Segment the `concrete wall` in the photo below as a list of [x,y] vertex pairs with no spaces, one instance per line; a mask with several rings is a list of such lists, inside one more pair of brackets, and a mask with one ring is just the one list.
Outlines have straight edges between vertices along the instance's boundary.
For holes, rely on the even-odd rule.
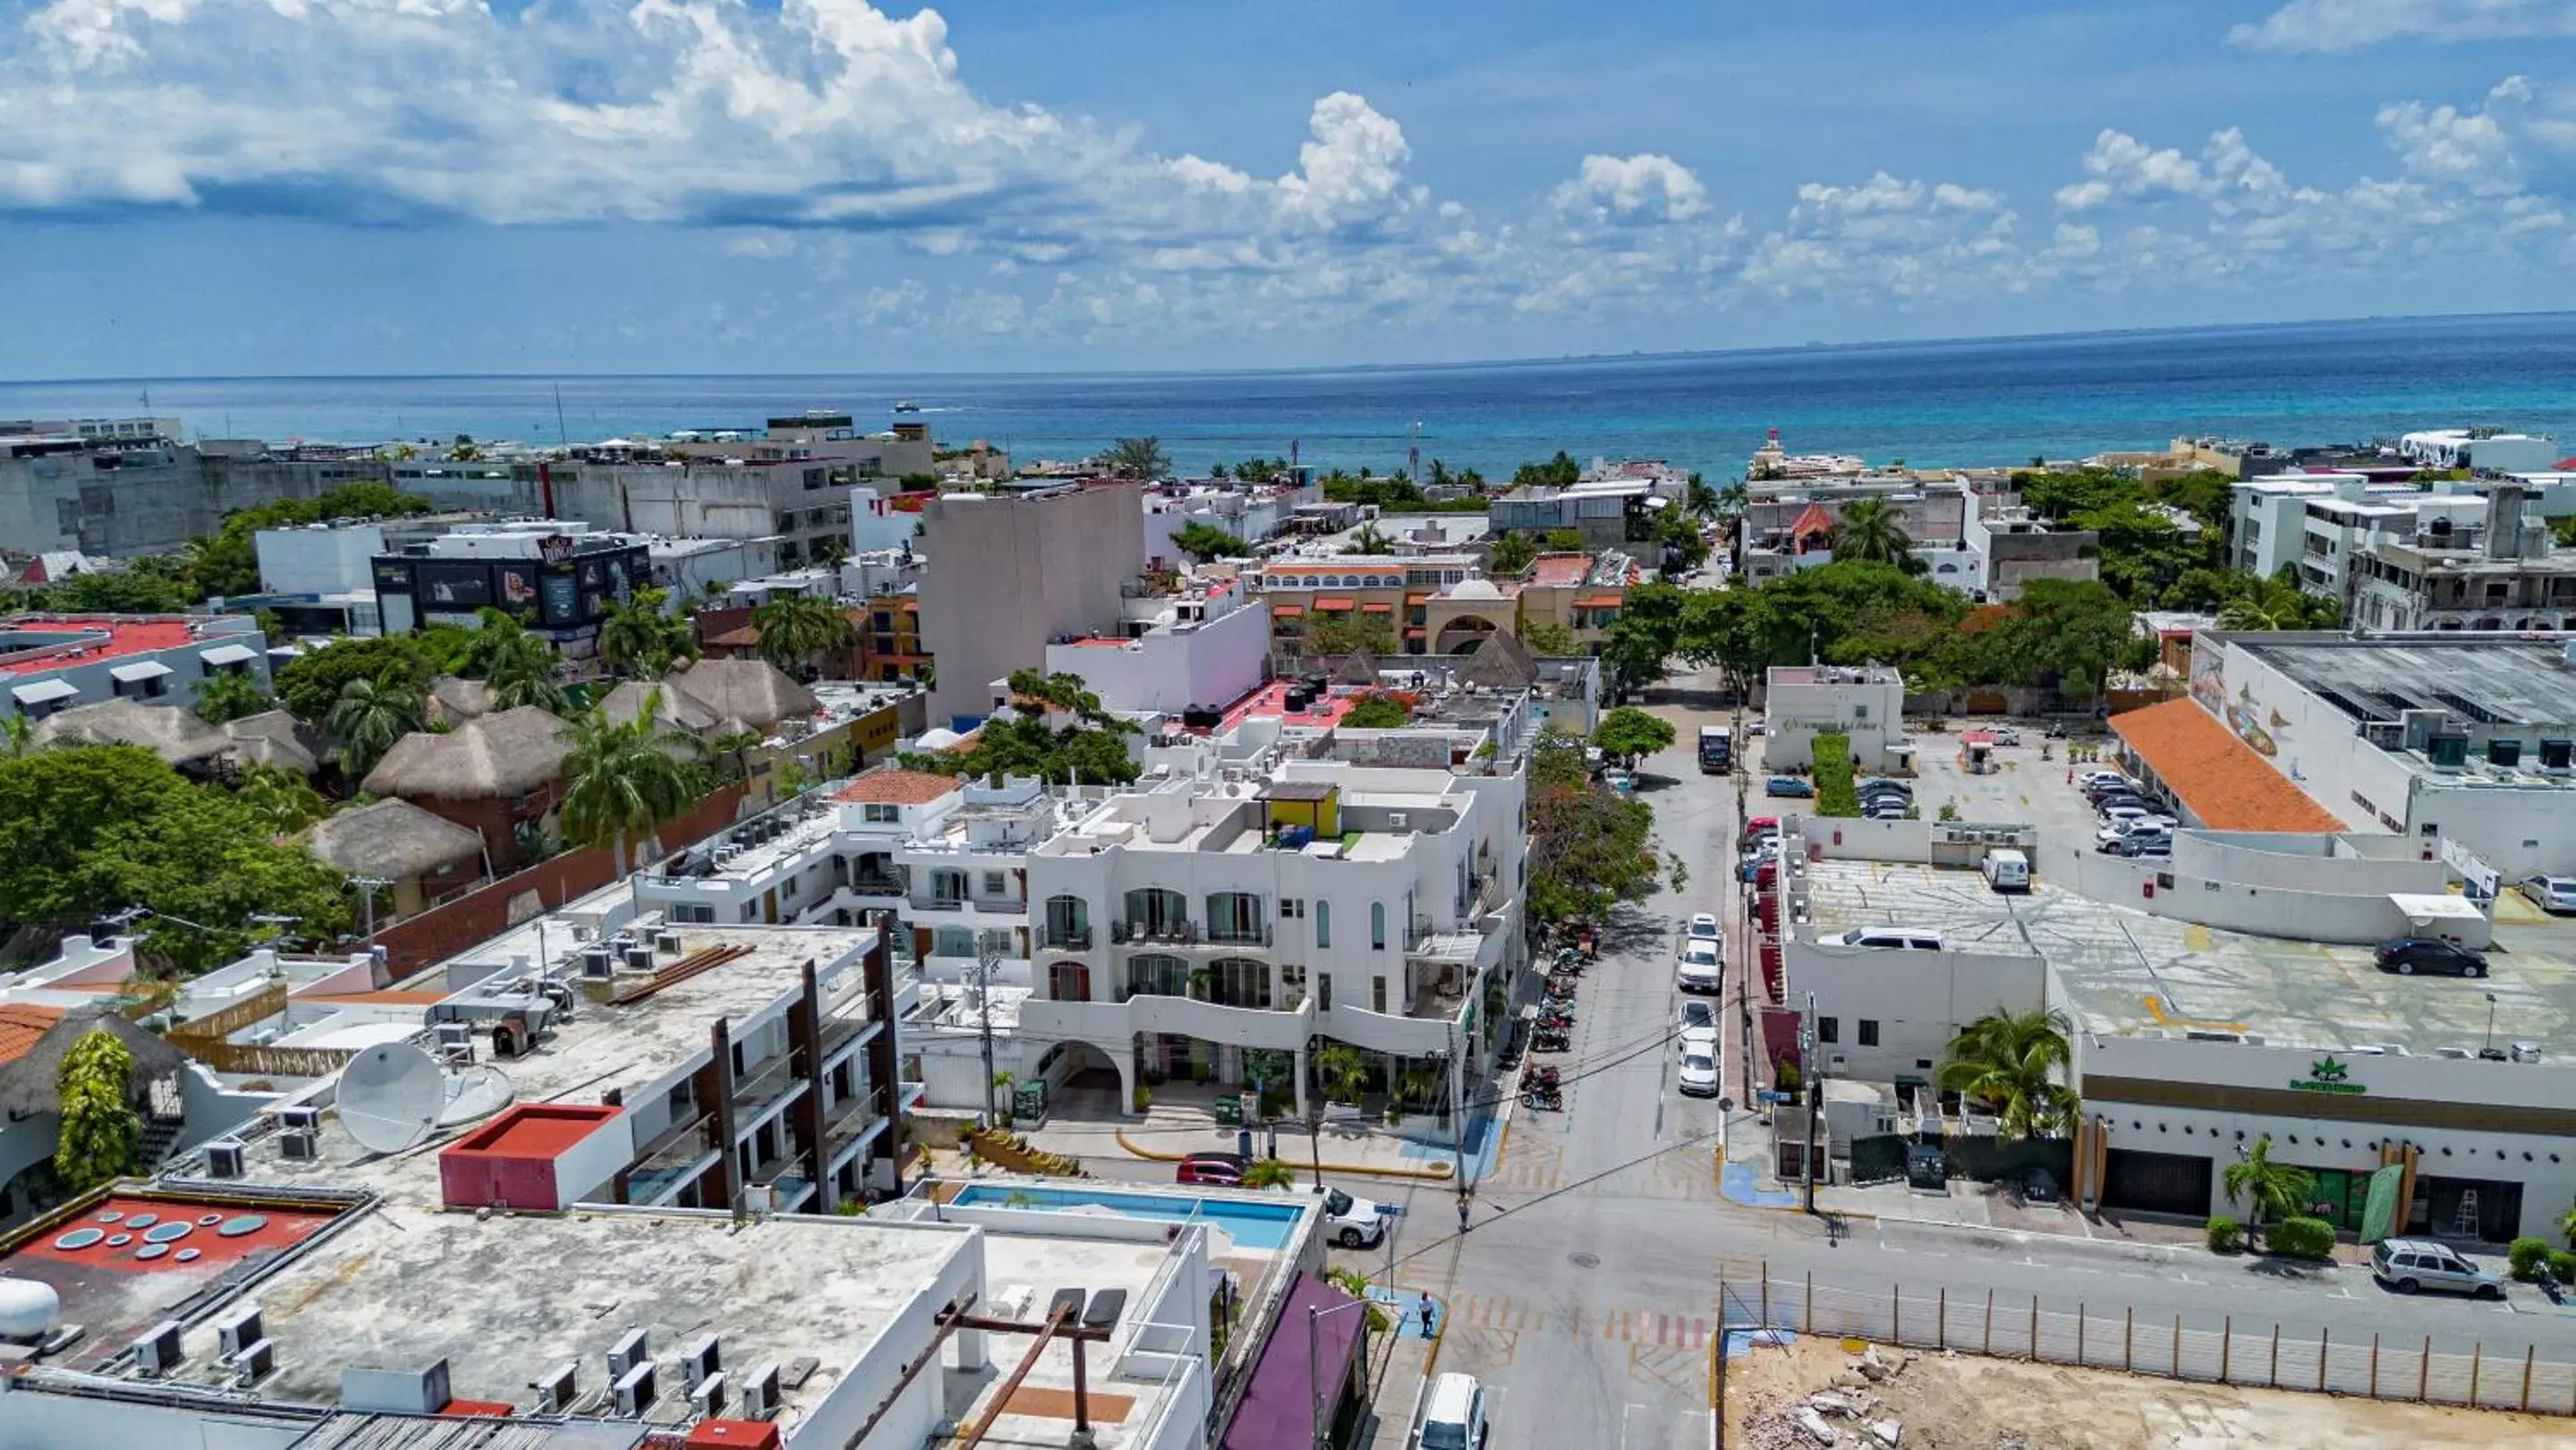
[[312,1419],[273,1417],[244,1404],[220,1405],[211,1390],[202,1402],[161,1405],[20,1387],[0,1395],[0,1440],[10,1450],[56,1450],[60,1447],[153,1447],[157,1450],[283,1450],[314,1428]]
[[990,710],[989,685],[1017,668],[1042,666],[1048,640],[1108,627],[1120,619],[1120,589],[1141,573],[1140,492],[1136,483],[1096,483],[1024,496],[952,495],[933,502],[924,509],[925,531],[918,550],[929,560],[920,588],[922,642],[939,663],[931,708],[935,724],[982,717]]
[[382,529],[372,523],[342,527],[259,530],[254,535],[261,586],[271,593],[325,593],[373,590],[372,561],[376,555],[387,552]]
[[1244,696],[1261,682],[1269,650],[1270,619],[1266,603],[1257,600],[1206,623],[1176,625],[1121,644],[1047,644],[1042,665],[1049,672],[1077,673],[1111,711],[1155,711],[1175,714],[1192,707],[1218,708]]
[[[2034,955],[1960,951],[1919,952],[1840,947],[1792,940],[1784,946],[1787,1002],[1803,1010],[1811,992],[1820,1026],[1817,1050],[1829,1073],[1882,1083],[1900,1076],[1928,1078],[1957,1032],[1971,1021],[2001,1008],[2025,1013],[2043,1006],[2046,998],[2046,963]],[[1862,1022],[1876,1023],[1877,1044],[1862,1043]],[[1835,1018],[1836,1042],[1822,1041],[1824,1018]]]
[[[899,1381],[906,1365],[932,1341],[937,1313],[970,1293],[979,1304],[986,1300],[981,1240],[969,1237],[960,1245],[930,1236],[958,1232],[924,1224],[908,1230],[924,1234],[924,1254],[946,1253],[944,1260],[932,1265],[914,1297],[882,1325],[837,1384],[786,1436],[789,1450],[844,1450]],[[931,1372],[916,1377],[863,1443],[867,1447],[914,1447],[927,1443],[946,1412],[942,1374]],[[959,1331],[943,1359],[961,1369],[981,1368],[987,1361],[986,1335],[975,1331]]]

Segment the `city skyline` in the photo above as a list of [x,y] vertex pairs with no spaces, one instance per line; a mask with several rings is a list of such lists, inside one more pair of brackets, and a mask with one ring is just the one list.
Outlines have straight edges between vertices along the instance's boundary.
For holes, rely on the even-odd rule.
[[1926,19],[1846,5],[1765,17],[1653,4],[1572,21],[1529,6],[1387,24],[1353,6],[1305,6],[1295,22],[1142,3],[1033,14],[972,0],[931,11],[800,0],[775,8],[660,0],[634,7],[347,1],[317,6],[18,0],[2,15],[30,61],[0,87],[0,245],[23,283],[0,374],[15,377],[499,371],[1250,369],[1679,351],[2567,306],[2569,99],[2549,77],[2576,26],[2566,6],[2450,0],[2300,0],[2023,15],[1977,6]]

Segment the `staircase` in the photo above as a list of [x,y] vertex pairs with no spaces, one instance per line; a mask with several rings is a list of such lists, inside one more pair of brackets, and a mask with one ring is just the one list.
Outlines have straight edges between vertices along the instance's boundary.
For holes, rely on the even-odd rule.
[[136,1159],[137,1171],[148,1174],[156,1170],[169,1153],[173,1145],[185,1128],[184,1119],[150,1114],[143,1119]]

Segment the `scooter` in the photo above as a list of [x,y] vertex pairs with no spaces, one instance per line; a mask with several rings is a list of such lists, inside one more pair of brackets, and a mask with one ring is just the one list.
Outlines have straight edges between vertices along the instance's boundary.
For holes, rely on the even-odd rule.
[[1551,981],[1546,985],[1545,992],[1546,1000],[1552,1003],[1569,1003],[1576,999],[1577,993],[1576,987],[1570,982]]
[[1533,1065],[1524,1072],[1522,1080],[1524,1087],[1557,1088],[1559,1081],[1558,1069],[1552,1065],[1541,1066]]
[[1544,1091],[1534,1089],[1523,1092],[1522,1097],[1523,1105],[1534,1110],[1553,1111],[1562,1111],[1563,1104],[1561,1094],[1554,1091]]
[[1570,1036],[1562,1032],[1550,1032],[1542,1031],[1533,1040],[1531,1049],[1533,1053],[1558,1054],[1570,1051]]

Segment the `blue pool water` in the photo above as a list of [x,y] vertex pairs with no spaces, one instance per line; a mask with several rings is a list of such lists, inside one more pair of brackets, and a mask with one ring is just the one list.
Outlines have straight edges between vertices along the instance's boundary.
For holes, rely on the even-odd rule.
[[960,1191],[951,1201],[952,1206],[1057,1210],[1088,1207],[1107,1209],[1126,1216],[1172,1222],[1208,1223],[1223,1229],[1242,1247],[1276,1251],[1285,1247],[1303,1208],[1290,1202],[1274,1205],[1085,1189],[1013,1187],[994,1184],[974,1184]]

